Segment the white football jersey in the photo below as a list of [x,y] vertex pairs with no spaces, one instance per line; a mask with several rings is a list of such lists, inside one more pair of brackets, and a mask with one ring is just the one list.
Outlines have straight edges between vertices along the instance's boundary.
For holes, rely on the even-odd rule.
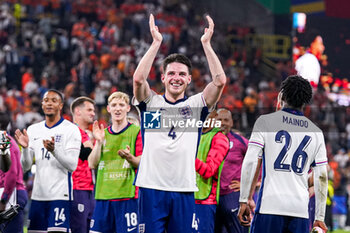
[[[33,187],[32,195],[32,199],[41,201],[60,200],[73,200],[72,192],[73,186],[71,174],[53,155],[44,148],[43,143],[43,139],[51,139],[53,136],[55,140],[55,152],[56,148],[63,152],[70,150],[76,151],[73,156],[76,156],[76,163],[77,165],[81,144],[81,135],[77,126],[69,121],[65,120],[62,118],[56,125],[50,128],[47,127],[44,121],[29,126],[27,131],[29,139],[29,146],[30,154],[34,156],[36,166],[36,170]],[[64,154],[56,155],[63,157],[69,155]]]
[[208,111],[202,92],[193,96],[179,100],[175,103],[168,102],[164,96],[152,93],[150,97],[140,104],[139,108],[141,112],[141,129],[143,140],[143,151],[136,179],[136,186],[166,191],[185,192],[193,192],[198,190],[196,185],[195,160],[201,133],[201,127],[196,123],[206,118]]
[[263,214],[270,214],[308,218],[308,205],[309,201],[308,184],[308,172],[311,166],[318,166],[327,164],[326,148],[322,131],[299,111],[288,109],[284,109],[279,111],[259,117],[254,126],[253,132],[249,141],[249,146],[255,145],[261,147],[263,150],[262,158],[263,164],[262,182],[257,203],[256,212]]

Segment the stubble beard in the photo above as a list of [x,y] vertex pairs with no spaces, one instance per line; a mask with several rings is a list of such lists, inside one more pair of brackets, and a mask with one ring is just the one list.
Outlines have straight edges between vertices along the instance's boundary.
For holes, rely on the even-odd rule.
[[47,117],[53,117],[55,115],[50,113],[51,114],[45,114],[47,113],[43,114]]

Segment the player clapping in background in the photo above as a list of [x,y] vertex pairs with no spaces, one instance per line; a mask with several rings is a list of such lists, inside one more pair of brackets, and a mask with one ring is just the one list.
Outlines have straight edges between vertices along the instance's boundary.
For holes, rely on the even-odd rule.
[[218,113],[217,120],[221,121],[221,128],[224,134],[228,137],[230,146],[227,156],[225,158],[220,178],[220,194],[219,203],[217,209],[215,228],[216,233],[228,232],[229,233],[248,233],[249,227],[241,226],[237,217],[239,206],[240,183],[242,163],[248,146],[248,140],[244,137],[232,131],[233,123],[232,115],[230,111],[222,108],[223,109],[218,109]]
[[69,232],[70,214],[72,195],[72,181],[71,174],[77,167],[81,144],[81,136],[78,127],[61,116],[61,110],[63,106],[63,97],[61,93],[56,90],[50,89],[44,95],[42,101],[42,108],[45,115],[45,120],[30,126],[22,132],[17,129],[15,133],[16,140],[22,147],[22,154],[21,159],[23,170],[26,171],[30,169],[35,159],[36,169],[32,194],[32,201],[29,216],[29,222],[28,232]]
[[[195,162],[197,174],[196,181],[199,191],[195,192],[196,214],[196,218],[194,224],[199,226],[196,232],[205,233],[213,233],[214,231],[215,215],[217,207],[217,202],[218,198],[217,193],[220,175],[220,169],[219,168],[228,152],[229,148],[229,142],[226,136],[221,132],[220,128],[210,127],[206,128],[203,128],[203,132],[201,138],[198,149],[197,157]],[[208,121],[215,120],[217,116],[216,110],[215,110],[209,114],[207,119]]]
[[108,101],[107,110],[111,116],[112,124],[104,130],[103,125],[99,126],[96,120],[93,125],[93,134],[96,141],[93,150],[88,159],[90,168],[98,169],[95,193],[96,205],[91,226],[91,232],[115,232],[119,233],[124,232],[137,232],[138,223],[137,208],[138,188],[133,185],[134,180],[136,175],[135,171],[139,164],[142,151],[142,143],[140,127],[129,123],[127,120],[127,114],[130,110],[129,97],[127,94],[120,92],[114,92],[109,96]]
[[93,192],[94,188],[92,173],[88,163],[88,157],[92,150],[93,145],[86,131],[91,124],[93,123],[95,114],[95,102],[87,97],[83,96],[75,99],[71,104],[71,112],[73,117],[73,121],[79,128],[81,135],[81,149],[77,169],[72,173],[73,181],[73,199],[71,213],[71,227],[72,233],[85,233],[89,232],[92,216],[95,206],[95,201]]

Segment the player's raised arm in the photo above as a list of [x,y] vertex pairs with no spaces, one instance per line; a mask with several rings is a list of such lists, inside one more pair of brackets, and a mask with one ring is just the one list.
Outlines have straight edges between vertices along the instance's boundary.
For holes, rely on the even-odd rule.
[[104,128],[102,124],[99,126],[98,122],[96,120],[93,124],[93,135],[96,140],[95,144],[89,156],[88,157],[88,163],[90,168],[93,169],[97,168],[98,165],[101,157],[101,149],[105,139],[105,135]]
[[206,16],[208,21],[209,27],[205,29],[204,33],[201,38],[201,42],[208,62],[209,67],[212,77],[212,81],[206,87],[203,92],[203,95],[209,108],[217,103],[220,97],[223,89],[226,83],[226,76],[222,66],[219,59],[216,54],[211,45],[211,40],[214,30],[214,22],[210,16]]
[[151,14],[149,19],[149,23],[150,31],[152,35],[153,41],[150,47],[146,53],[140,61],[137,67],[133,76],[133,93],[139,103],[144,100],[150,96],[151,91],[148,83],[147,78],[149,74],[153,63],[162,42],[162,36],[158,28],[155,24],[154,16]]

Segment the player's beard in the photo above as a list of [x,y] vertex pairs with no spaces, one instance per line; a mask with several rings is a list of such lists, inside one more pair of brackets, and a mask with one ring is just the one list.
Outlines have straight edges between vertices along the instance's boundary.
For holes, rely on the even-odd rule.
[[86,118],[85,121],[87,124],[93,124],[94,120],[94,118],[90,119],[92,118]]
[[45,113],[43,114],[47,117],[53,117],[55,115],[52,113],[47,113],[49,114]]

